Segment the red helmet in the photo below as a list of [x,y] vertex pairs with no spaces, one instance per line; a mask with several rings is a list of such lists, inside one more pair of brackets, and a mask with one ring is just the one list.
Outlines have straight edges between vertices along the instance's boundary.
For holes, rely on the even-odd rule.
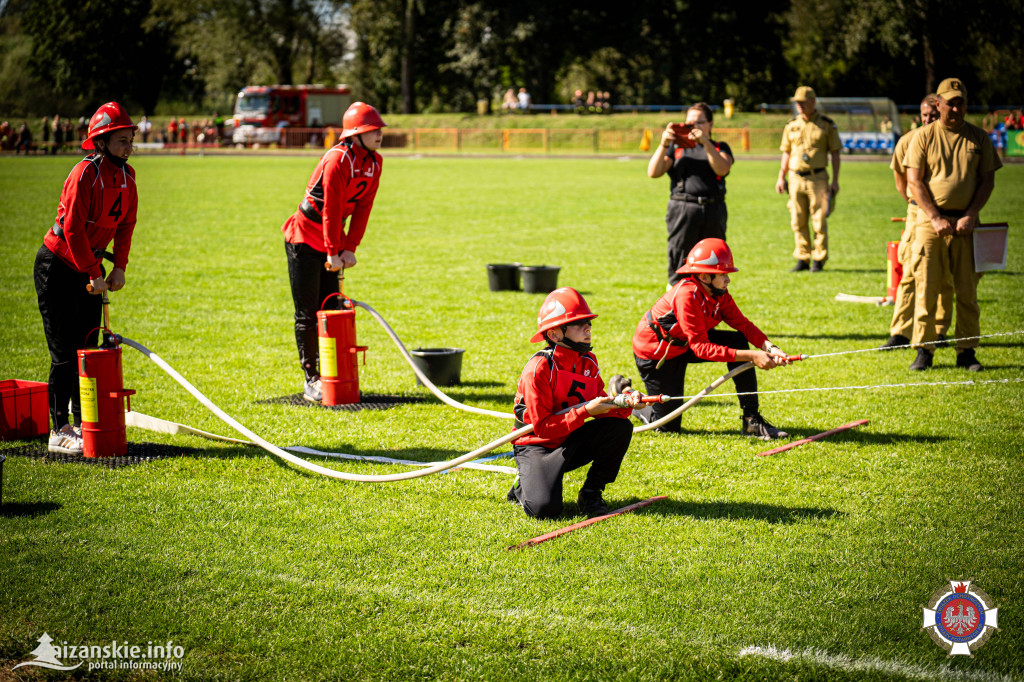
[[529,341],[534,343],[545,340],[544,333],[548,330],[576,322],[595,318],[598,316],[592,313],[583,297],[574,288],[564,287],[552,291],[545,299],[538,312],[538,330]]
[[343,130],[340,136],[341,139],[379,129],[386,126],[378,112],[373,106],[360,102],[355,102],[348,108],[343,117]]
[[691,249],[683,266],[675,271],[680,274],[697,273],[726,274],[739,270],[733,264],[733,257],[730,249],[724,240],[716,238],[708,238],[700,241]]
[[86,150],[91,150],[95,148],[93,139],[104,134],[120,129],[129,128],[136,128],[126,110],[118,102],[109,102],[99,107],[90,120],[88,128],[88,134],[81,146]]

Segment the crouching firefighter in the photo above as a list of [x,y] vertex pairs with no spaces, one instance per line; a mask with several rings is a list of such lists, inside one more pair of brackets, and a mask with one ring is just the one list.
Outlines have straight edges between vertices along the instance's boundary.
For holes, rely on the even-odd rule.
[[532,423],[534,431],[514,441],[514,454],[519,474],[507,497],[508,501],[521,505],[529,517],[552,518],[562,514],[563,474],[591,464],[577,500],[580,512],[590,517],[607,514],[609,509],[602,497],[604,488],[615,480],[632,437],[631,408],[639,405],[642,395],[638,392],[628,393],[627,408],[616,408],[605,392],[596,357],[591,351],[591,320],[596,317],[576,289],[566,287],[557,289],[548,295],[539,310],[537,331],[530,342],[547,341],[547,347],[533,355],[526,365],[518,382],[514,407],[517,429]]
[[[638,323],[632,344],[636,365],[649,394],[683,395],[686,370],[689,363],[725,362],[730,370],[750,360],[757,368],[766,370],[791,363],[787,355],[767,339],[766,335],[742,314],[728,291],[730,280],[729,273],[737,272],[729,246],[722,239],[708,238],[697,243],[688,255],[685,264],[676,271],[685,276],[659,299]],[[748,369],[732,378],[739,396],[739,402],[743,412],[742,433],[765,440],[789,437],[787,433],[771,425],[760,415],[756,372]],[[644,422],[651,423],[671,412],[671,405],[653,403],[635,413]],[[680,432],[681,420],[679,416],[656,429],[666,432]],[[737,331],[724,331],[715,328],[723,321]],[[748,343],[759,349],[750,351]]]

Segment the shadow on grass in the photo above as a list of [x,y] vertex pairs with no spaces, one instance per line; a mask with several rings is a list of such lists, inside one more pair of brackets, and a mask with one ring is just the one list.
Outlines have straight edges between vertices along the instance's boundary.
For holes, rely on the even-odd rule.
[[884,268],[852,268],[830,267],[826,266],[825,272],[842,273],[867,274],[883,274],[886,272]]
[[505,386],[504,382],[488,381],[462,381],[454,387],[439,387],[443,390],[447,388],[457,389],[461,387],[484,388],[492,388]]
[[742,519],[760,520],[778,524],[798,523],[806,520],[827,519],[846,516],[846,513],[831,508],[791,507],[745,502],[696,502],[667,499],[635,512],[639,514],[654,514],[666,516],[688,516],[699,520]]
[[[840,424],[811,429],[794,429],[777,422],[776,425],[787,430],[790,434],[790,438],[771,441],[761,441],[748,436],[742,436],[734,429],[709,429],[685,428],[679,433],[661,433],[653,434],[659,437],[673,436],[708,437],[734,439],[738,442],[762,446],[763,450],[773,449],[841,426]],[[825,443],[830,442],[850,442],[867,445],[884,445],[903,442],[914,442],[932,444],[943,443],[952,439],[948,436],[922,435],[913,435],[901,433],[885,433],[862,431],[859,427],[837,433],[815,442]],[[685,451],[687,447],[684,440],[679,445],[680,451]],[[849,421],[856,421],[853,417]],[[694,450],[700,448],[688,448]]]
[[856,340],[877,341],[880,347],[889,337],[884,333],[862,334],[805,334],[777,333],[772,336],[779,339],[791,338],[792,339],[821,339],[844,340]]
[[[334,457],[326,454],[286,451],[299,458],[314,464],[323,465],[334,463],[332,467],[340,471],[345,471],[345,466],[368,464],[374,465],[370,471],[359,471],[364,475],[392,474],[413,471],[419,468],[411,465],[402,465],[397,469],[389,462],[374,461],[368,458],[380,458],[421,463],[434,463],[448,461],[464,455],[466,451],[461,451],[431,448],[418,448],[375,450],[363,450],[346,447],[342,450],[334,450],[314,444],[304,443],[304,447],[328,453],[349,455],[351,457]],[[294,465],[276,456],[271,456],[276,465],[294,470],[297,474],[305,476],[319,476],[319,474],[299,469]],[[489,460],[483,463],[515,467],[511,459],[503,460],[496,461]],[[497,452],[505,451],[511,447],[506,448],[497,448]],[[441,472],[440,476],[451,472]],[[474,461],[487,458],[485,456]]]
[[[837,433],[815,442],[820,443],[831,443],[847,442],[868,445],[885,445],[904,442],[912,442],[930,444],[939,444],[951,440],[949,436],[933,435],[913,435],[902,433],[885,433],[862,431],[858,427]],[[836,428],[841,425],[835,425],[816,429],[789,429],[790,438],[773,441],[763,441],[764,450],[771,449]]]
[[[509,405],[508,413],[512,414],[511,406],[514,399],[514,392],[510,393],[464,392],[446,390],[442,386],[442,391],[451,398],[459,402],[464,403],[473,407],[479,407],[485,409],[493,409],[475,403],[503,403]],[[427,398],[433,405],[442,405],[441,401],[432,395]],[[501,411],[500,408],[494,411]]]
[[34,517],[48,514],[61,508],[60,504],[52,502],[16,503],[7,502],[0,505],[0,517],[6,518],[25,517]]

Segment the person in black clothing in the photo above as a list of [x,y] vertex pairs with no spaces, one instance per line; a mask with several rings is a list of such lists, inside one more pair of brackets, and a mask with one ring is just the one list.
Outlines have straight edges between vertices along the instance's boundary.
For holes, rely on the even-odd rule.
[[662,134],[661,141],[649,162],[648,177],[657,178],[668,172],[671,181],[666,220],[668,236],[668,283],[671,287],[683,278],[676,270],[685,265],[687,255],[698,242],[707,238],[717,238],[725,240],[727,219],[725,179],[735,161],[730,148],[725,142],[716,142],[711,137],[713,114],[709,105],[702,102],[693,105],[688,111],[684,124],[691,127],[687,132],[677,123],[669,123]]
[[27,123],[22,123],[22,124],[19,130],[18,137],[15,148],[16,154],[20,153],[21,148],[25,150],[26,155],[28,155],[32,147],[32,135]]

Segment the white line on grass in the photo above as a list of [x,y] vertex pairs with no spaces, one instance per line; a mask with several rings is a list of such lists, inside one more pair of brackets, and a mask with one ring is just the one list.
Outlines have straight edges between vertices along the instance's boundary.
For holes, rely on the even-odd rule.
[[958,670],[946,664],[933,668],[891,660],[884,660],[873,656],[856,658],[841,654],[833,654],[817,649],[809,648],[798,651],[779,649],[771,645],[766,646],[749,646],[739,651],[739,656],[757,656],[783,662],[794,660],[811,663],[852,672],[880,672],[884,674],[899,675],[914,679],[930,680],[934,679],[973,682],[1014,682],[1010,676],[975,670]]

